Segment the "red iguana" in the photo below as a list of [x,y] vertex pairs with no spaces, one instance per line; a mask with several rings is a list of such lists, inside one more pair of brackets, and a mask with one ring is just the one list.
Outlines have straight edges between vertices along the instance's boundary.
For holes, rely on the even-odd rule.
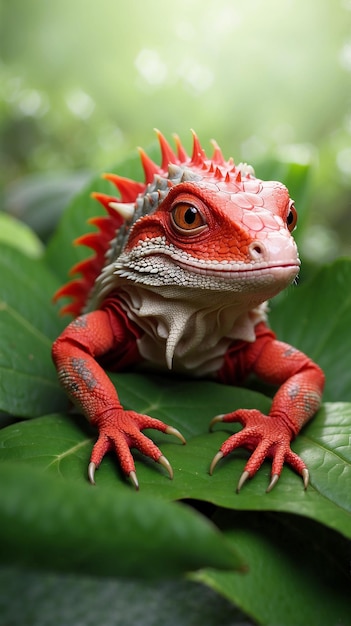
[[300,265],[297,248],[291,233],[296,224],[296,210],[285,186],[278,182],[263,181],[255,177],[252,167],[225,159],[215,141],[213,157],[208,159],[194,132],[192,157],[187,154],[176,136],[176,155],[163,135],[157,131],[163,160],[159,167],[140,149],[145,182],[141,183],[113,174],[104,175],[118,189],[119,198],[99,193],[93,195],[106,208],[107,216],[91,220],[99,230],[85,235],[76,241],[93,249],[96,254],[72,268],[72,274],[82,274],[57,292],[56,299],[68,296],[73,300],[63,310],[76,316],[54,343],[52,353],[60,381],[70,398],[98,430],[98,438],[93,448],[88,473],[91,484],[95,482],[95,472],[107,452],[114,451],[125,475],[139,488],[131,448],[135,448],[162,465],[173,475],[171,466],[158,447],[140,431],[149,427],[185,439],[178,431],[157,419],[125,409],[120,404],[116,390],[103,368],[118,371],[141,365],[210,379],[227,384],[241,384],[250,373],[278,387],[268,417],[257,410],[241,409],[214,418],[211,422],[239,422],[245,428],[226,439],[210,465],[210,474],[219,460],[241,445],[253,451],[239,480],[237,490],[256,473],[266,457],[272,458],[271,480],[267,492],[275,486],[285,461],[302,475],[305,488],[310,477],[304,461],[290,449],[290,442],[319,407],[324,384],[324,373],[306,355],[278,340],[266,324],[266,301],[295,281]]

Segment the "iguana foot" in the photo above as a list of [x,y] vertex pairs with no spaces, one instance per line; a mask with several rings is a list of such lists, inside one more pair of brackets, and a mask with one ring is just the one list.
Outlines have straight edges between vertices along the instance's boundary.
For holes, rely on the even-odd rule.
[[244,426],[243,430],[229,437],[223,444],[213,459],[210,468],[211,475],[218,462],[238,447],[244,447],[253,451],[238,482],[237,489],[238,493],[246,481],[254,476],[266,458],[272,458],[271,480],[266,492],[271,491],[278,481],[284,462],[289,464],[302,476],[305,489],[307,488],[309,477],[308,470],[303,460],[291,450],[290,445],[293,435],[283,418],[267,416],[256,410],[249,410],[241,409],[231,413],[217,416],[211,421],[210,428],[217,423],[222,422],[228,423],[233,422],[239,422]]
[[88,477],[91,484],[95,484],[95,472],[107,452],[114,451],[118,458],[123,473],[128,476],[135,488],[139,488],[133,457],[130,451],[131,448],[136,448],[145,455],[162,465],[168,472],[169,476],[173,479],[173,471],[169,462],[159,449],[141,430],[152,428],[177,437],[185,445],[185,440],[182,434],[176,429],[165,424],[161,421],[133,411],[127,411],[119,409],[109,410],[93,422],[99,431],[99,436],[93,448],[88,469]]

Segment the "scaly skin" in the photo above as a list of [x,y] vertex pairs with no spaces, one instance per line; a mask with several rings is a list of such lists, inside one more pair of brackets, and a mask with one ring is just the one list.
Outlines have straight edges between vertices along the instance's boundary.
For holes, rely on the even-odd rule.
[[159,133],[163,164],[159,168],[141,151],[141,158],[145,173],[145,185],[113,175],[105,175],[119,188],[121,199],[101,194],[95,194],[110,216],[94,220],[99,232],[82,237],[78,242],[92,247],[97,254],[73,269],[83,275],[62,288],[56,297],[71,296],[74,300],[65,310],[78,316],[53,344],[53,357],[61,383],[71,399],[98,430],[99,435],[91,456],[89,479],[93,484],[95,471],[108,451],[114,450],[124,473],[139,487],[130,448],[134,447],[165,467],[172,478],[172,468],[158,447],[140,431],[153,428],[185,440],[177,430],[154,418],[124,409],[104,368],[123,370],[143,361],[154,366],[211,378],[229,384],[241,384],[250,372],[264,381],[279,386],[268,417],[255,410],[244,409],[215,417],[211,422],[240,422],[245,428],[226,440],[210,465],[211,473],[219,460],[241,445],[253,451],[238,484],[238,489],[255,474],[266,457],[272,458],[272,473],[267,492],[276,484],[284,463],[288,463],[309,483],[306,464],[290,448],[290,442],[319,407],[324,384],[324,375],[318,366],[302,353],[279,341],[265,323],[264,302],[293,281],[298,273],[299,261],[291,231],[295,223],[295,210],[285,187],[279,183],[259,181],[247,166],[235,167],[232,161],[225,161],[217,145],[212,160],[207,159],[195,135],[193,155],[189,158],[177,139],[178,156]]

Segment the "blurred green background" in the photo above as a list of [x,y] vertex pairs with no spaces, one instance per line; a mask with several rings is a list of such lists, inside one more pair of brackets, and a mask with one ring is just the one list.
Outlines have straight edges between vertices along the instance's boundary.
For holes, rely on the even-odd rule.
[[[176,2],[153,0],[98,0],[0,0],[0,201],[3,209],[25,219],[41,203],[44,207],[39,221],[56,217],[69,198],[87,179],[90,174],[106,170],[140,144],[146,147],[154,140],[152,129],[158,126],[170,139],[173,132],[179,133],[190,150],[190,128],[195,128],[205,148],[209,148],[209,140],[215,137],[227,157],[252,162],[259,177],[268,161],[292,161],[311,165],[307,224],[302,241],[302,257],[319,263],[350,252],[351,222],[351,0],[180,0]],[[49,227],[37,225],[33,217],[32,221],[44,238]]]

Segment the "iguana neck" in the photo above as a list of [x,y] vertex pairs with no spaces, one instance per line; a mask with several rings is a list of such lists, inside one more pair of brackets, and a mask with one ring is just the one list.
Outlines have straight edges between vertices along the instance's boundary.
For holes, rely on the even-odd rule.
[[[148,288],[129,284],[119,290],[118,297],[131,320],[135,322],[145,333],[139,343],[141,356],[159,366],[179,370],[189,369],[196,370],[203,375],[206,367],[215,370],[217,366],[217,359],[222,357],[230,343],[236,339],[254,342],[255,336],[254,327],[260,321],[265,320],[266,303],[245,302],[234,293],[228,298],[228,293],[214,292],[208,293],[193,289],[185,290],[177,286],[158,287],[156,292]],[[209,366],[208,360],[212,360],[212,366]]]

